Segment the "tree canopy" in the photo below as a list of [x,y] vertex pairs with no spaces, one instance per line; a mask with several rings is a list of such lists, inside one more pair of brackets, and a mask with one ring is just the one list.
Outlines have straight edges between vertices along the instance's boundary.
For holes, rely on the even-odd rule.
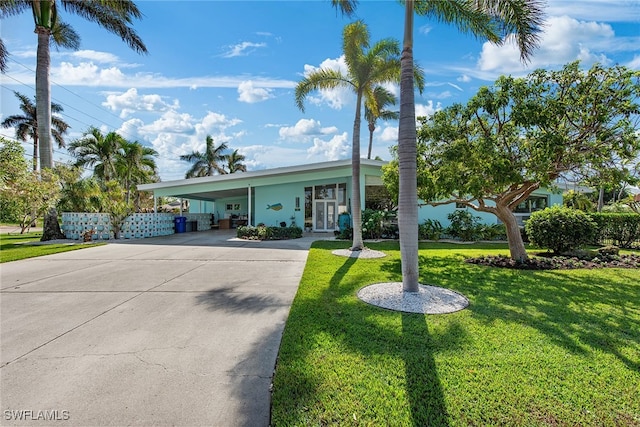
[[[634,159],[640,150],[638,127],[640,116],[640,73],[621,66],[607,67],[597,64],[587,71],[581,70],[579,62],[572,62],[559,71],[537,70],[523,78],[501,76],[492,87],[484,87],[465,104],[455,104],[437,112],[430,118],[424,119],[418,133],[418,194],[421,199],[433,205],[457,202],[477,210],[495,214],[507,227],[512,259],[526,259],[526,254],[512,210],[538,188],[553,186],[556,179],[564,173],[578,172],[589,168],[603,170],[619,159]],[[385,180],[392,193],[397,193],[397,162],[393,161],[385,170]]]

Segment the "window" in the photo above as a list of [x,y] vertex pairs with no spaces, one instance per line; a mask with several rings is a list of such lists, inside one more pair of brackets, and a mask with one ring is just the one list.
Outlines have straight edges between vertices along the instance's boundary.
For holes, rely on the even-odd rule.
[[312,187],[305,187],[305,205],[304,209],[305,215],[305,223],[309,223],[309,225],[312,221],[312,211],[313,195],[313,191]]
[[548,206],[548,197],[546,196],[532,195],[524,201],[519,204],[514,211],[514,213],[529,213],[544,209]]
[[233,205],[231,204],[226,204],[226,206],[225,210],[228,211],[232,211],[233,209]]

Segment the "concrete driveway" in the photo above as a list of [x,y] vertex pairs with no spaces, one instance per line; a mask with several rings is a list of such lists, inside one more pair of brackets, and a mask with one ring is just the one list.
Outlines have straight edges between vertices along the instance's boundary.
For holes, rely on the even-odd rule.
[[280,242],[250,242],[233,240],[233,232],[209,231],[117,243],[1,265],[1,351],[0,358],[2,425],[55,425],[92,426],[115,425],[244,426],[267,426],[269,421],[270,395],[269,390],[283,328],[305,264],[312,237]]

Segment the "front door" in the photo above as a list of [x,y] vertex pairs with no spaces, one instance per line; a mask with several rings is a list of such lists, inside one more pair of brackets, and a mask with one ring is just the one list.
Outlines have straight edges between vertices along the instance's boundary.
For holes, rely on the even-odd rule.
[[327,231],[334,231],[336,228],[336,201],[320,200],[315,200],[315,206],[314,231],[324,232]]

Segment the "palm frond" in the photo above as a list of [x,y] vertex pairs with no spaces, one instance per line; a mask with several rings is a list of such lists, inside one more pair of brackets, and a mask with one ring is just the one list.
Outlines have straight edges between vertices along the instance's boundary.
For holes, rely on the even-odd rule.
[[108,31],[118,36],[131,48],[138,53],[148,53],[147,48],[135,31],[129,24],[135,19],[140,19],[142,15],[133,1],[129,0],[104,0],[96,2],[69,0],[62,0],[62,4],[66,11],[73,13],[89,21],[94,22]]
[[491,16],[498,21],[501,26],[502,37],[514,37],[520,51],[520,56],[522,61],[528,61],[539,42],[539,34],[544,23],[545,16],[543,9],[546,3],[544,0],[477,0],[480,9]]
[[440,22],[455,25],[460,32],[473,35],[478,38],[486,39],[494,43],[501,43],[500,29],[495,20],[489,15],[482,10],[478,3],[484,0],[449,0],[445,1],[423,0],[415,0],[415,12],[419,15],[424,15],[435,19]]
[[349,17],[353,16],[357,7],[358,1],[356,0],[331,0],[332,5],[336,10]]
[[315,90],[332,89],[342,86],[353,86],[353,82],[350,81],[348,77],[343,75],[340,71],[332,69],[320,69],[311,73],[297,84],[295,91],[295,98],[296,106],[303,112],[305,111],[304,102],[309,93]]
[[55,24],[51,32],[51,42],[54,46],[66,48],[72,50],[78,50],[80,47],[80,42],[81,40],[79,35],[69,24],[62,22],[59,19]]

